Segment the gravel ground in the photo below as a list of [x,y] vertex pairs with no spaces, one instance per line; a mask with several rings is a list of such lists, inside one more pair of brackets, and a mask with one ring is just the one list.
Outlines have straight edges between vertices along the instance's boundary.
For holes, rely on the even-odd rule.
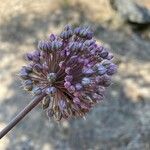
[[141,33],[133,32],[129,26],[122,23],[119,19],[114,21],[113,17],[116,14],[110,8],[107,2],[103,0],[95,0],[91,1],[79,0],[70,2],[69,0],[58,1],[50,0],[40,0],[34,1],[28,0],[24,1],[14,0],[11,1],[7,0],[4,1],[0,0],[0,60],[1,58],[0,67],[0,129],[4,127],[33,97],[20,88],[21,83],[18,79],[17,74],[21,66],[25,64],[24,58],[24,54],[35,48],[38,40],[45,38],[52,32],[59,33],[66,23],[70,23],[74,25],[83,24],[88,24],[92,26],[95,32],[96,39],[112,49],[112,51],[115,55],[115,61],[119,67],[117,75],[114,78],[114,83],[108,90],[105,100],[88,114],[85,120],[81,119],[65,121],[61,123],[57,123],[52,120],[48,120],[45,114],[39,106],[36,108],[23,120],[5,137],[0,142],[0,150],[150,150],[150,66],[149,62],[150,50],[150,42],[149,38],[144,38]]

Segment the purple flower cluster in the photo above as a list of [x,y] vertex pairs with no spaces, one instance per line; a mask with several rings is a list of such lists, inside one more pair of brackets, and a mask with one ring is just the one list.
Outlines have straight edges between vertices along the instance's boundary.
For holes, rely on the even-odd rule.
[[36,97],[43,93],[47,93],[46,94],[42,101],[42,106],[47,112],[48,117],[53,117],[57,120],[66,119],[73,117],[83,117],[95,105],[101,101],[104,97],[105,90],[111,83],[111,76],[115,73],[117,69],[116,65],[112,61],[113,55],[105,48],[101,45],[97,44],[93,37],[93,32],[87,27],[78,27],[74,29],[68,24],[61,33],[62,34],[58,35],[51,34],[47,40],[41,41],[39,42],[37,50],[27,54],[26,57],[29,62],[30,62],[27,66],[23,66],[20,72],[20,76],[23,80],[23,85],[25,89],[32,92]]

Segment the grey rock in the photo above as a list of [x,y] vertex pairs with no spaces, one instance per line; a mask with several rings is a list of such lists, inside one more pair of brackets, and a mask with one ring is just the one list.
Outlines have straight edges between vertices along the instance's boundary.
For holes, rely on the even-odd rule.
[[149,24],[150,22],[150,9],[147,5],[147,3],[150,4],[148,3],[150,2],[144,3],[143,1],[139,2],[138,0],[110,0],[110,3],[113,9],[115,9],[117,11],[124,21],[128,21],[132,23],[143,24]]

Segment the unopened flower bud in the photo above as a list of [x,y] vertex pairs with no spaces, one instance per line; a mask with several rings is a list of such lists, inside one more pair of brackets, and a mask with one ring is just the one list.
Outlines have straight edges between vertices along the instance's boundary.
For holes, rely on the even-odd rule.
[[61,38],[64,39],[69,39],[73,34],[74,33],[70,30],[66,31],[63,31],[60,35]]
[[32,55],[31,53],[27,53],[26,55],[26,59],[29,61],[32,61],[33,60]]
[[33,84],[31,80],[25,80],[24,84],[23,82],[24,86],[24,89],[30,91],[32,90],[33,86]]
[[80,104],[80,99],[78,97],[74,97],[73,100],[74,103],[76,104]]
[[48,41],[40,41],[38,44],[38,48],[43,51],[50,51],[51,49],[51,43]]
[[48,109],[47,112],[48,117],[52,117],[54,114],[54,113],[53,109]]
[[68,87],[68,91],[71,93],[74,93],[75,91],[75,87],[72,85]]
[[57,42],[56,40],[51,43],[51,48],[53,51],[58,50],[62,47],[62,42],[58,41]]
[[68,89],[71,85],[71,83],[67,81],[67,82],[64,83],[65,88]]
[[50,41],[53,41],[57,39],[57,36],[53,34],[52,33],[49,37]]
[[99,65],[97,69],[98,74],[101,75],[105,74],[107,70],[103,65]]
[[37,72],[41,72],[42,68],[43,67],[39,64],[35,64],[34,66],[33,64],[33,70]]
[[85,76],[82,80],[82,85],[84,85],[85,86],[90,84],[91,83],[91,79],[86,77]]
[[107,69],[107,73],[108,75],[112,75],[116,73],[117,69],[117,66],[114,64],[110,64]]
[[44,97],[44,99],[42,101],[42,105],[43,109],[47,109],[49,107],[50,101],[50,96],[48,96]]
[[35,96],[38,95],[40,95],[42,93],[42,89],[39,87],[35,87],[32,91]]
[[66,100],[61,99],[61,100],[58,101],[58,104],[61,111],[63,111],[66,107]]
[[104,49],[100,54],[100,55],[103,59],[107,58],[108,54],[108,52]]
[[51,83],[53,83],[56,79],[56,73],[49,73],[47,76],[48,81]]
[[61,61],[60,63],[59,61],[59,67],[61,68],[65,68],[66,64],[65,66],[65,61]]
[[26,70],[25,68],[22,68],[19,74],[19,76],[23,79],[28,79],[29,78],[29,74]]
[[94,70],[90,68],[83,68],[83,72],[82,70],[83,74],[89,75],[92,75],[94,72]]
[[75,86],[76,90],[81,90],[83,88],[81,84],[79,83],[78,82]]
[[49,95],[50,94],[51,95],[57,92],[57,89],[54,87],[50,87],[48,88],[47,88],[45,92]]
[[65,78],[66,83],[67,81],[70,82],[73,80],[73,76],[69,75],[68,74]]

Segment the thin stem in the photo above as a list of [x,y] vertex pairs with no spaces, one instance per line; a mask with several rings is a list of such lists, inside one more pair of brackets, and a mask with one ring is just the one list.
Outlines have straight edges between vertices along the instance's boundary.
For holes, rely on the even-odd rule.
[[32,100],[23,110],[19,113],[18,114],[15,118],[11,119],[13,120],[11,121],[10,122],[5,128],[1,130],[0,135],[0,139],[8,133],[13,127],[27,115],[35,106],[37,106],[38,103],[42,100],[45,95],[46,94],[43,94],[39,96]]

